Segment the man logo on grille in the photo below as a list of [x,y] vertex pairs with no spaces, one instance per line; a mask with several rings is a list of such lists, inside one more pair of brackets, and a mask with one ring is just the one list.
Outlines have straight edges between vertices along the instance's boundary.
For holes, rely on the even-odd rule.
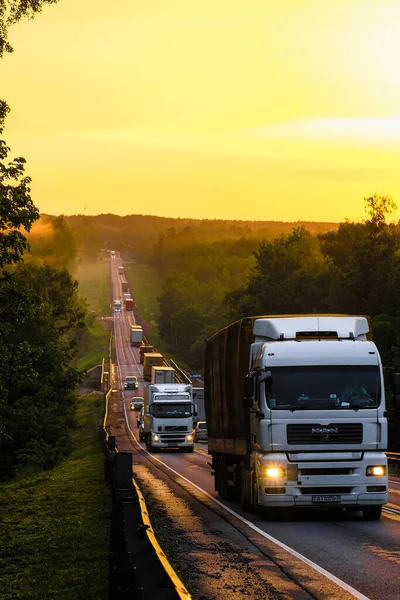
[[312,435],[338,434],[339,431],[337,427],[313,427],[311,430]]

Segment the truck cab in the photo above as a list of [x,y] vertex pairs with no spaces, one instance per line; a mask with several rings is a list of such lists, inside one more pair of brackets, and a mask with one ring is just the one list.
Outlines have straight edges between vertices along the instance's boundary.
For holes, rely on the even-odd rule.
[[144,390],[144,420],[143,433],[148,451],[152,452],[161,449],[170,449],[175,448],[180,451],[193,452],[194,447],[193,438],[193,418],[195,414],[195,407],[192,401],[192,386],[183,384],[160,384],[156,385],[150,384]]
[[244,319],[226,328],[207,341],[205,394],[210,453],[213,457],[216,488],[222,497],[240,499],[244,508],[271,507],[320,507],[361,511],[365,519],[379,519],[383,505],[388,501],[388,470],[386,454],[388,434],[382,362],[377,348],[371,339],[368,317],[345,315],[278,315]]

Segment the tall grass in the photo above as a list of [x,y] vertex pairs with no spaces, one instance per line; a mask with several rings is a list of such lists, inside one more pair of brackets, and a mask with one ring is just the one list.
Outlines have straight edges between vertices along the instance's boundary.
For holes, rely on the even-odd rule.
[[95,312],[99,316],[108,316],[110,312],[110,301],[111,285],[109,265],[108,261],[88,262],[81,261],[78,265],[74,273],[74,277],[78,281],[79,285],[80,294],[87,299],[90,310]]
[[110,307],[111,285],[109,263],[105,261],[93,262],[87,262],[81,261],[78,266],[74,274],[79,284],[80,295],[85,298],[89,306],[88,333],[82,341],[78,350],[78,356],[76,362],[77,369],[86,370],[102,362],[102,359],[107,357],[109,337],[109,331],[104,328],[100,322],[92,317],[108,316],[110,313]]
[[107,600],[110,511],[110,494],[103,477],[103,457],[96,427],[99,421],[98,394],[79,398],[77,415],[78,425],[73,434],[73,449],[70,457],[60,465],[47,472],[0,485],[0,510],[2,525],[0,529],[0,597],[4,600]]

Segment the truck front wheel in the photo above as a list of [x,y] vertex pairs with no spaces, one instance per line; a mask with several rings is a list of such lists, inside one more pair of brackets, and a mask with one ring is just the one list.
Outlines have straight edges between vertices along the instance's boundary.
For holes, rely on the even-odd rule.
[[252,506],[251,502],[247,499],[246,491],[248,490],[248,477],[246,477],[246,473],[244,473],[242,477],[241,488],[241,505],[242,509],[246,512],[252,512]]

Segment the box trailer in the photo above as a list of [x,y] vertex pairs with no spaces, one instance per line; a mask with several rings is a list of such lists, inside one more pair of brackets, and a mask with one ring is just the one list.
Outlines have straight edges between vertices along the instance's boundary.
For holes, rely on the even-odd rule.
[[159,353],[151,353],[144,353],[143,358],[143,375],[144,381],[150,382],[151,380],[152,366],[163,366],[164,362],[163,356]]
[[171,367],[165,366],[153,366],[151,372],[151,384],[166,384],[175,383],[175,369]]

